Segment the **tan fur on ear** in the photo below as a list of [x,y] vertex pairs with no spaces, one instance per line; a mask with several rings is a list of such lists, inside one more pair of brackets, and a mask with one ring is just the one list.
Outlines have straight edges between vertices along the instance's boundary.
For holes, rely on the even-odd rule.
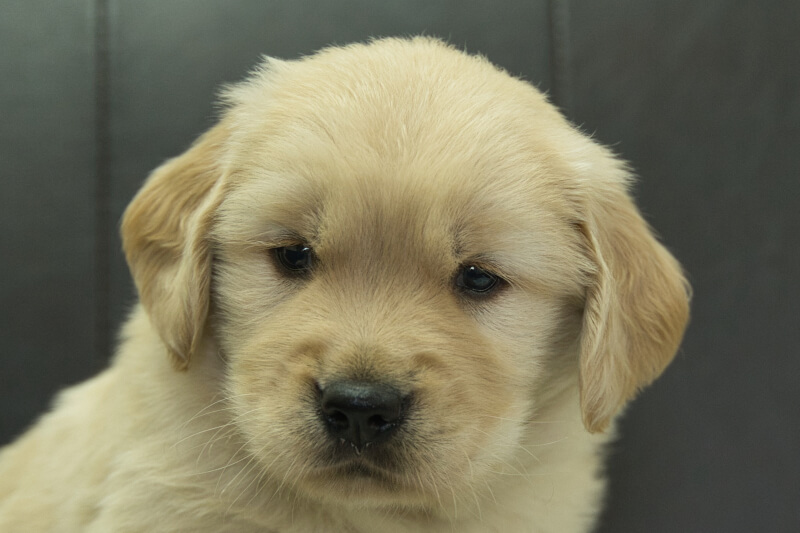
[[167,162],[154,171],[124,213],[121,230],[124,250],[141,302],[166,346],[177,369],[185,369],[202,336],[204,324],[208,313],[211,261],[207,239],[213,215],[221,197],[218,162],[221,145],[227,137],[227,129],[224,124],[219,124],[196,141],[187,152]]
[[588,217],[581,226],[587,245],[588,253],[596,268],[586,298],[581,342],[580,371],[581,406],[585,427],[592,432],[604,431],[617,411],[642,388],[657,378],[673,358],[682,338],[688,318],[689,287],[676,260],[653,236],[622,185],[616,185],[595,193],[588,203]]

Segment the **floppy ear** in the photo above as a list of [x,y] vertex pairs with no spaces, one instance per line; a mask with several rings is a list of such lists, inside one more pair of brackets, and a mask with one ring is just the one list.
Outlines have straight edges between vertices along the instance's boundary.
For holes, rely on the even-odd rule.
[[642,388],[658,377],[674,356],[682,338],[688,318],[689,287],[676,260],[653,236],[622,184],[616,183],[595,192],[586,205],[587,215],[580,228],[585,238],[587,251],[594,266],[593,278],[587,291],[580,350],[580,382],[581,406],[584,424],[591,433],[604,430],[618,410]]
[[227,127],[222,122],[198,139],[187,152],[166,162],[152,173],[124,213],[121,230],[124,251],[142,304],[164,343],[176,368],[185,370],[202,337],[209,306],[211,263],[208,236],[214,213],[221,200],[221,172],[218,166],[221,147],[227,137]]

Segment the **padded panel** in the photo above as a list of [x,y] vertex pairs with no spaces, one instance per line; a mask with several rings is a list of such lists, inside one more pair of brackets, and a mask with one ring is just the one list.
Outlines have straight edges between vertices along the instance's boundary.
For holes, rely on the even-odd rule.
[[0,187],[0,391],[0,445],[11,439],[47,407],[54,392],[65,384],[78,381],[95,370],[93,289],[94,202],[92,1],[51,2],[46,0],[19,0],[0,4],[0,118],[0,160],[3,166]]
[[[241,80],[263,55],[292,59],[333,43],[343,44],[376,36],[424,34],[440,36],[471,51],[483,53],[513,73],[523,75],[547,90],[549,52],[546,1],[513,0],[497,2],[442,0],[408,0],[395,2],[307,0],[282,0],[278,1],[242,0],[223,3],[211,0],[163,2],[156,0],[114,0],[111,11],[112,160],[113,164],[112,212],[117,220],[146,175],[166,158],[180,154],[200,133],[213,123],[215,95],[221,84]],[[119,323],[126,307],[133,301],[133,289],[121,254],[117,254],[112,265],[112,301],[114,322]],[[120,249],[116,239],[112,249]]]
[[800,525],[800,461],[800,389],[796,384],[800,369],[800,284],[797,280],[800,269],[800,179],[800,37],[800,5],[796,2],[655,1],[571,2],[570,111],[575,121],[629,158],[641,178],[637,191],[648,218],[686,267],[695,290],[692,322],[681,353],[666,375],[633,406],[623,424],[611,467],[612,489],[603,532],[750,531],[791,532]]

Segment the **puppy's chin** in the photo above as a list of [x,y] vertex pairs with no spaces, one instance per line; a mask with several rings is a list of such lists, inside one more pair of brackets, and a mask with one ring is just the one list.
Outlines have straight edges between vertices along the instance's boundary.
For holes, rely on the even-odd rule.
[[391,509],[395,511],[425,512],[442,507],[440,491],[458,490],[459,486],[467,490],[468,480],[462,476],[471,474],[466,459],[462,465],[456,457],[440,457],[419,452],[420,441],[411,435],[404,435],[405,439],[397,442],[377,444],[357,450],[351,443],[329,438],[320,439],[312,446],[289,446],[295,452],[280,465],[270,456],[261,457],[260,461],[270,472],[268,477],[274,480],[286,479],[282,485],[295,495],[328,504],[355,509]]
[[407,484],[407,478],[396,472],[379,467],[364,459],[358,458],[328,466],[310,469],[296,485],[309,497],[331,503],[354,507],[424,507],[428,499],[419,487]]
[[435,492],[422,484],[425,474],[420,474],[420,458],[404,455],[399,446],[383,444],[357,449],[349,443],[327,438],[325,444],[306,451],[296,459],[305,465],[297,469],[297,474],[288,473],[296,490],[308,497],[320,501],[357,508],[391,507],[396,508],[426,508],[436,497]]

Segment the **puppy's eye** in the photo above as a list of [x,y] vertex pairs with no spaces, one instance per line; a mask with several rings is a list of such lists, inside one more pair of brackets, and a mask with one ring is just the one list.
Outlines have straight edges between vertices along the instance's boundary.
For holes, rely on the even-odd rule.
[[470,292],[484,294],[489,292],[498,287],[501,280],[499,277],[479,267],[472,265],[465,265],[460,270],[457,275],[455,280],[456,286]]
[[274,248],[272,252],[278,264],[289,273],[300,275],[308,272],[313,267],[314,259],[314,254],[312,249],[308,246],[301,244],[293,245]]

